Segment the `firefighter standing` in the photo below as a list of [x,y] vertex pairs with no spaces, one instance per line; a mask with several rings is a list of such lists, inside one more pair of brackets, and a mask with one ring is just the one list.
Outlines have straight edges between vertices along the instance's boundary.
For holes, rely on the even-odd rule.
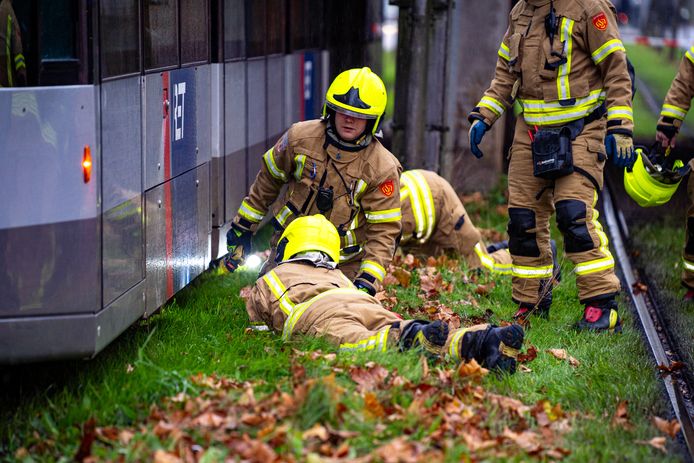
[[20,27],[13,9],[11,0],[0,0],[0,87],[13,87],[26,85],[26,67],[25,60],[22,50]]
[[[694,47],[691,47],[685,54],[681,62],[679,70],[666,96],[657,126],[656,140],[665,148],[674,148],[675,140],[681,126],[691,106],[691,101],[694,96]],[[682,283],[687,289],[685,300],[694,301],[694,181],[690,175],[688,182],[688,202],[686,232],[686,242],[683,255],[683,262],[684,268],[682,276]]]
[[[324,214],[337,228],[341,237],[340,269],[362,290],[373,295],[385,275],[385,271],[393,256],[400,231],[401,214],[399,195],[399,176],[402,169],[396,158],[374,138],[386,106],[386,89],[380,78],[367,67],[343,72],[332,83],[327,92],[322,119],[295,123],[274,146],[264,154],[262,167],[234,219],[227,237],[229,254],[225,261],[226,267],[233,271],[250,247],[251,234],[267,213],[270,206],[278,197],[283,186],[287,185],[286,191],[276,203],[273,222],[278,231],[273,240],[273,248],[281,231],[297,217],[319,213]],[[268,263],[274,266],[274,251]]]
[[522,319],[535,310],[548,314],[550,298],[543,298],[552,288],[547,282],[552,270],[549,217],[556,211],[557,224],[564,237],[566,256],[575,263],[579,299],[585,308],[579,329],[619,331],[620,325],[615,297],[621,287],[614,271],[614,260],[608,248],[608,240],[599,222],[595,205],[603,183],[603,169],[607,154],[618,166],[631,166],[634,160],[632,132],[631,84],[625,50],[620,38],[613,6],[606,0],[525,0],[518,3],[510,13],[510,25],[500,47],[494,80],[469,118],[472,125],[469,133],[472,153],[479,157],[483,156],[478,146],[484,134],[506,109],[516,102],[524,113],[516,124],[509,169],[509,241],[513,264],[513,300],[520,305],[516,316]]
[[424,170],[412,170],[402,173],[400,180],[400,197],[402,213],[402,238],[400,244],[407,250],[428,255],[437,255],[450,251],[454,251],[464,258],[470,269],[485,268],[493,273],[511,275],[511,257],[507,248],[507,243],[495,243],[488,248],[484,243],[480,232],[473,224],[453,187],[443,178],[433,172]]
[[296,334],[324,337],[344,351],[369,350],[385,351],[389,348],[407,349],[420,347],[433,356],[444,355],[456,360],[476,360],[487,368],[497,368],[511,372],[515,370],[516,358],[524,337],[522,327],[515,325],[499,328],[489,325],[479,325],[449,332],[447,325],[440,321],[405,320],[385,308],[373,297],[357,289],[336,266],[340,253],[341,240],[334,226],[321,215],[297,218],[288,226],[280,238],[277,250],[279,265],[258,279],[247,302],[247,309],[252,326],[261,330],[268,328],[281,333],[285,340]]

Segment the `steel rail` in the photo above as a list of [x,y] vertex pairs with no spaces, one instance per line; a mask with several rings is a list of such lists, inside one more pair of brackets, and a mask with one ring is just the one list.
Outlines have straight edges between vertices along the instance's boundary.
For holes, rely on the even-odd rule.
[[633,266],[626,247],[624,238],[629,236],[628,227],[621,212],[617,211],[611,197],[609,190],[606,185],[603,192],[603,204],[605,219],[618,263],[622,270],[627,286],[627,290],[635,307],[657,365],[670,373],[661,375],[667,394],[677,418],[681,425],[681,432],[688,450],[690,458],[694,461],[694,422],[691,415],[694,410],[690,386],[686,382],[684,375],[679,375],[671,370],[676,357],[675,350],[665,347],[673,345],[673,341],[668,339],[668,331],[658,315],[657,310],[657,305],[650,292],[635,291],[635,285],[639,282],[638,275]]

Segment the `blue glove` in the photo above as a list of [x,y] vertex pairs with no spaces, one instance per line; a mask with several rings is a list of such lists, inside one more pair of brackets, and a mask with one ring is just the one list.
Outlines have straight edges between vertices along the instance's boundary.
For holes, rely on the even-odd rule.
[[365,273],[360,273],[362,274],[358,275],[354,282],[355,287],[359,290],[365,292],[374,297],[377,291],[373,284],[368,280],[375,280],[371,276]]
[[489,130],[489,126],[481,120],[475,119],[472,123],[471,127],[469,131],[469,142],[471,150],[474,156],[479,159],[483,157],[483,153],[478,146],[481,142],[485,133]]
[[622,168],[631,168],[636,160],[633,144],[632,136],[619,133],[609,133],[605,139],[605,144],[607,155],[615,166]]
[[227,233],[227,246],[228,254],[224,257],[223,262],[224,265],[229,272],[235,271],[243,262],[247,253],[251,252],[251,241],[252,233],[250,230],[246,230],[234,223]]

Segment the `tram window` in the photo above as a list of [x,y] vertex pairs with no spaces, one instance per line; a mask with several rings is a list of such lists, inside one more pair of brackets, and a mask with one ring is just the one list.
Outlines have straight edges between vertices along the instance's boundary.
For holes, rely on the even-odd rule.
[[140,72],[140,56],[138,35],[139,27],[138,0],[102,0],[100,5],[101,61],[101,70],[102,78],[106,78]]
[[229,60],[237,58],[241,58],[245,56],[245,15],[244,0],[224,0],[224,48],[225,60]]
[[208,61],[209,55],[209,50],[208,39],[209,35],[208,14],[209,6],[207,0],[180,0],[181,8],[181,60],[182,64]]
[[146,70],[159,69],[178,65],[178,25],[177,4],[176,0],[144,0],[144,62]]
[[247,42],[247,57],[261,56],[266,54],[265,45],[265,41],[267,29],[266,24],[266,0],[246,0],[246,20],[247,28],[246,32]]
[[267,0],[267,47],[266,54],[276,54],[285,52],[285,30],[287,19],[284,0]]

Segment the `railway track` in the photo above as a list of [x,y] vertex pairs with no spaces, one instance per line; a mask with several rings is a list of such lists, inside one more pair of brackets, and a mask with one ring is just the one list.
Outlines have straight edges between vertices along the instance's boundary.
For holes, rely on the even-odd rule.
[[676,339],[663,321],[659,313],[661,309],[652,289],[643,290],[644,285],[639,284],[648,282],[648,276],[639,271],[632,265],[631,256],[627,248],[629,237],[629,230],[623,215],[616,207],[607,185],[604,191],[603,206],[605,219],[618,263],[626,284],[626,288],[635,308],[646,338],[661,375],[666,392],[676,417],[681,425],[681,434],[689,456],[689,461],[694,461],[694,388],[684,371],[685,366],[679,354],[679,346]]

